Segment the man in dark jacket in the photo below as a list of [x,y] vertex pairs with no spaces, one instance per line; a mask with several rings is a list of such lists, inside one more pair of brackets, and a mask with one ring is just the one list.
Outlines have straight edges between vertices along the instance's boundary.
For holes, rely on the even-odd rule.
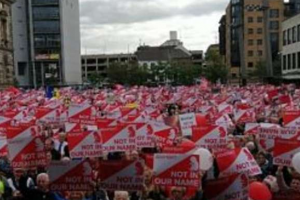
[[26,194],[24,195],[26,200],[54,200],[56,199],[54,193],[50,192],[49,188],[49,184],[50,182],[48,174],[44,173],[42,173],[37,176],[37,189],[34,189],[28,190]]

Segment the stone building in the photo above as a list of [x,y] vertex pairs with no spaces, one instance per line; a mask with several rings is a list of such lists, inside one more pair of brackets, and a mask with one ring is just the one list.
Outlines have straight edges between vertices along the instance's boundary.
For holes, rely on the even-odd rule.
[[14,1],[12,0],[0,0],[0,88],[6,87],[11,85],[14,83],[13,60],[13,48],[12,35],[12,31],[11,24],[12,26],[11,10],[11,6]]

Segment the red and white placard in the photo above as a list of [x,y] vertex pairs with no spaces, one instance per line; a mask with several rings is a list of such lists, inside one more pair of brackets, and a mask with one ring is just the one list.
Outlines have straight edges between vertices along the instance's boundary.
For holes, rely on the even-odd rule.
[[124,124],[112,127],[111,127],[104,129],[101,130],[102,140],[103,143],[102,146],[104,152],[118,152],[131,151],[136,149],[136,129],[134,125],[122,125]]
[[46,154],[45,149],[44,142],[44,138],[38,134],[40,131],[37,126],[20,126],[16,127],[7,127],[7,137],[9,154],[9,158],[12,164],[12,168],[25,168],[41,166],[46,166],[47,162]]
[[275,144],[273,156],[274,156],[273,161],[275,165],[285,166],[292,167],[292,159],[295,154],[299,152],[300,152],[300,140],[290,139],[286,139],[276,138],[275,140]]
[[133,161],[129,161],[124,160],[120,161],[102,161],[100,162],[99,171],[99,177],[101,181],[101,186],[103,189],[116,191],[114,190],[131,191],[138,191],[143,190],[144,178],[143,176],[144,172],[144,162],[140,160]]
[[102,156],[102,143],[101,134],[97,131],[86,131],[82,132],[78,132],[70,133],[68,135],[68,142],[70,153],[71,158],[81,158],[94,157],[98,157]]
[[214,149],[221,149],[226,148],[227,144],[227,131],[224,127],[220,126],[210,125],[208,125],[206,126],[195,127],[191,130],[193,130],[192,141],[194,141],[199,148]]
[[300,127],[300,111],[298,110],[294,111],[285,111],[283,115],[283,120],[285,127]]
[[255,176],[256,175],[261,174],[261,170],[253,156],[250,151],[246,148],[235,148],[237,149],[216,153],[216,158],[220,172],[220,177],[228,176],[237,173],[245,173],[251,176]]
[[154,125],[148,124],[144,124],[143,126],[137,129],[136,134],[136,144],[137,148],[151,148],[155,147],[155,135],[154,130],[155,132],[155,127],[152,126]]
[[259,142],[261,147],[265,150],[271,152],[273,151],[275,143],[275,138],[290,139],[292,138],[297,139],[298,136],[299,138],[299,131],[295,128],[279,128],[275,127],[267,128],[262,127],[260,128],[259,129]]
[[154,154],[154,184],[161,186],[171,186],[190,187],[194,187],[198,188],[200,185],[200,179],[199,175],[200,169],[200,160],[199,155],[179,154]]
[[93,188],[91,186],[92,180],[92,172],[93,172],[91,164],[87,161],[83,160],[84,161],[80,161],[76,160],[78,161],[62,162],[51,162],[49,169],[50,183],[50,187],[51,191],[89,191]]

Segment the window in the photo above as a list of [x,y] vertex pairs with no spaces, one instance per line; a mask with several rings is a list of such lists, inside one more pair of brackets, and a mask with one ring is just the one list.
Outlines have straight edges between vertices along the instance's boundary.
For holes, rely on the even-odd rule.
[[300,52],[298,52],[298,70],[300,67]]
[[287,38],[287,44],[291,44],[292,38],[292,33],[291,29],[288,29]]
[[258,39],[257,41],[257,45],[263,45],[263,40],[262,39]]
[[263,29],[262,28],[258,28],[257,30],[257,34],[262,34],[263,33]]
[[253,34],[253,28],[249,28],[248,30],[248,34]]
[[300,42],[300,25],[298,25],[297,30],[298,34],[297,32],[297,41]]
[[285,54],[283,57],[283,70],[286,70],[286,66],[287,68],[286,64],[286,60],[287,56]]
[[248,64],[248,68],[253,68],[254,65],[253,62],[249,62]]
[[292,63],[293,67],[291,68],[296,69],[296,53],[293,53],[292,56]]
[[287,69],[290,70],[291,68],[291,54],[288,54],[288,58],[287,56],[288,62]]
[[253,21],[253,17],[248,17],[248,23],[253,23],[254,19]]
[[253,45],[253,40],[251,39],[248,40],[248,45],[251,46]]
[[270,24],[270,29],[273,30],[278,30],[279,28],[279,22],[277,21],[271,21]]
[[297,42],[297,27],[293,27],[292,32],[292,42],[295,43]]
[[51,20],[53,21],[35,21],[33,25],[34,29],[34,32],[37,33],[56,33],[60,32],[60,22],[56,20]]
[[249,51],[248,52],[248,56],[251,57],[253,56],[253,51],[251,50]]
[[262,23],[263,21],[263,17],[257,17],[257,21],[258,23]]
[[258,49],[257,55],[261,57],[262,55],[263,57],[263,51],[259,50]]
[[270,18],[279,18],[279,9],[271,9],[270,12]]
[[287,31],[284,31],[283,34],[283,45],[285,46],[287,43]]
[[33,18],[36,19],[58,19],[59,17],[59,7],[33,7]]
[[25,76],[26,72],[26,63],[24,62],[18,62],[18,75],[21,76]]
[[96,64],[96,59],[87,59],[87,64]]
[[236,78],[237,76],[237,74],[236,73],[232,73],[232,78]]

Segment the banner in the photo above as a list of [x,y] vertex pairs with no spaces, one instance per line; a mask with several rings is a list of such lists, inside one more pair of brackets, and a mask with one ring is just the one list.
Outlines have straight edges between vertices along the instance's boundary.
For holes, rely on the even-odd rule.
[[9,158],[11,162],[13,168],[28,168],[42,166],[46,166],[47,160],[44,143],[44,139],[42,136],[38,135],[39,131],[37,126],[20,126],[16,127],[7,127],[7,138],[8,144]]
[[234,119],[236,123],[245,123],[254,122],[256,121],[255,117],[255,113],[252,109],[244,110],[240,109],[234,112]]
[[274,156],[273,161],[275,165],[292,167],[292,159],[295,154],[299,152],[300,152],[300,142],[299,140],[291,139],[286,139],[276,138],[275,140],[275,144],[273,156]]
[[194,141],[199,148],[214,149],[222,149],[226,148],[227,144],[227,131],[224,127],[220,126],[210,125],[206,125],[208,126],[195,127],[192,129],[193,133],[192,137],[192,141]]
[[69,191],[90,191],[94,188],[91,187],[92,179],[92,171],[93,171],[90,163],[89,162],[84,160],[80,161],[76,160],[78,161],[62,162],[51,162],[49,168],[50,186],[50,190],[53,191],[58,191],[62,192]]
[[189,113],[187,114],[179,115],[179,120],[182,133],[183,136],[191,136],[192,134],[192,127],[197,125],[195,113]]
[[69,106],[69,111],[68,109],[69,116],[68,114],[69,120],[69,122],[74,123],[79,123],[83,124],[96,125],[96,122],[97,112],[96,108],[92,106],[87,103],[82,103],[84,104],[73,104]]
[[102,140],[103,143],[102,146],[104,152],[120,152],[136,150],[136,133],[135,126],[131,125],[119,125],[114,127],[106,128],[101,130]]
[[237,148],[233,150],[229,150],[222,152],[216,153],[216,158],[220,172],[220,177],[230,176],[231,175],[237,173],[244,173],[250,176],[253,176],[261,174],[261,170],[253,156],[247,148]]
[[294,111],[285,111],[283,114],[283,120],[285,127],[300,127],[300,111],[298,110]]
[[101,181],[101,187],[102,189],[116,191],[114,190],[128,191],[140,191],[144,189],[143,185],[144,183],[144,162],[140,160],[132,161],[121,160],[119,161],[102,161],[100,162],[99,171],[99,177]]
[[299,132],[297,129],[293,128],[274,128],[276,127],[266,128],[263,127],[259,128],[259,142],[261,147],[265,150],[271,152],[273,151],[275,143],[275,138],[290,139],[292,138],[297,139],[298,136],[299,138]]
[[69,133],[68,136],[68,144],[71,158],[78,158],[97,157],[101,157],[102,155],[102,141],[100,133],[97,131],[84,131],[86,132],[73,133]]
[[136,134],[136,144],[137,148],[154,148],[155,146],[155,137],[154,133],[155,129],[151,124],[144,124],[143,126],[137,129]]
[[200,169],[200,160],[199,155],[179,154],[154,154],[154,169],[153,167],[154,174],[154,184],[161,186],[169,186],[190,187],[194,187],[199,188],[200,184],[200,179],[199,175]]
[[243,174],[237,174],[224,178],[220,178],[216,180],[212,180],[207,182],[205,185],[204,189],[207,200],[248,200],[248,187],[249,181],[247,175]]
[[6,136],[0,136],[0,157],[4,157],[7,156],[8,152],[7,144],[7,140]]

